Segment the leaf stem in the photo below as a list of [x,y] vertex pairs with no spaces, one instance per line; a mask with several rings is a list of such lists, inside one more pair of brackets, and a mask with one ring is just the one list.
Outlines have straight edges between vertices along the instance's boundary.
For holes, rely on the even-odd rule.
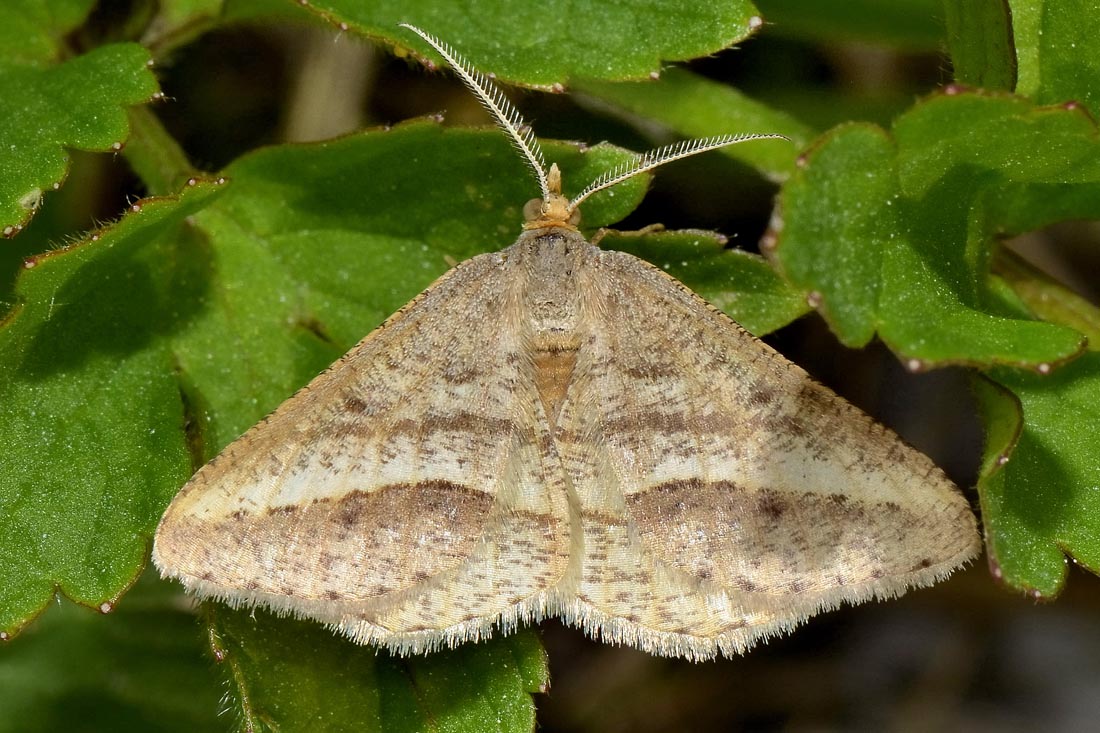
[[1017,253],[1002,247],[997,249],[992,270],[1005,280],[1037,317],[1047,321],[1068,326],[1086,335],[1091,350],[1100,350],[1100,309],[1062,284],[1029,263]]
[[149,107],[134,107],[129,110],[131,134],[123,151],[124,156],[152,195],[165,195],[178,191],[185,181],[197,173],[179,144],[167,131]]

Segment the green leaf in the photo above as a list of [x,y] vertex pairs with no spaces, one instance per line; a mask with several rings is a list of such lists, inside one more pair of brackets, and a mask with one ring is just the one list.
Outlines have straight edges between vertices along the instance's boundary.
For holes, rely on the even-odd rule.
[[160,733],[225,730],[225,720],[218,717],[221,691],[210,675],[210,664],[194,614],[188,611],[178,591],[150,574],[143,578],[109,614],[94,613],[64,601],[51,608],[22,636],[0,647],[0,733],[53,733],[57,731],[138,731]]
[[[895,122],[902,193],[913,198],[926,196],[960,168],[978,178],[972,187],[978,191],[1012,188],[1014,184],[1037,186],[1081,184],[1091,198],[1076,201],[1082,217],[1094,213],[1097,196],[1097,185],[1100,181],[1100,138],[1095,121],[1080,108],[1036,107],[1023,98],[1008,95],[948,94],[931,95]],[[1044,212],[1055,210],[1058,217],[1066,215],[1063,202],[1035,200],[1019,212],[1018,200],[1007,210],[997,212],[999,216],[1012,217],[1011,234],[1044,225],[1054,220]]]
[[159,57],[193,39],[213,26],[221,17],[227,0],[162,0],[157,4],[155,16],[142,33],[142,43]]
[[947,40],[956,80],[961,83],[993,90],[1013,91],[1016,81],[1016,58],[1013,43],[1011,15],[1007,0],[944,0],[943,5],[947,29]]
[[[227,23],[262,20],[266,22],[279,21],[289,21],[297,24],[304,23],[315,24],[319,27],[328,24],[325,19],[306,10],[307,3],[284,0],[219,0],[223,5],[221,20]],[[197,3],[201,3],[205,0],[192,0]]]
[[173,329],[190,309],[197,307],[203,288],[198,258],[179,259],[193,242],[179,233],[181,221],[211,201],[214,186],[200,183],[177,198],[144,201],[138,210],[84,242],[31,259],[16,286],[17,303],[0,329],[0,432],[6,444],[0,459],[0,551],[0,632],[10,636],[48,603],[56,590],[87,606],[114,603],[144,565],[150,533],[168,500],[192,469],[182,436],[184,419],[171,344]]
[[5,237],[16,234],[37,209],[44,193],[59,187],[67,174],[69,158],[66,148],[101,151],[120,150],[128,135],[129,129],[125,107],[151,101],[159,88],[148,66],[150,58],[146,50],[135,44],[115,44],[99,48],[55,66],[16,63],[9,60],[0,61],[0,98],[7,100],[13,111],[0,116],[0,169],[5,173],[0,179],[0,231]]
[[778,214],[782,226],[775,254],[785,276],[798,287],[817,293],[822,313],[843,342],[853,345],[866,345],[879,325],[877,311],[889,239],[898,226],[892,206],[896,186],[892,172],[894,151],[886,134],[874,125],[851,125],[833,130],[809,152],[804,165],[781,191]]
[[691,284],[697,293],[758,337],[776,330],[807,313],[810,309],[803,295],[783,281],[762,257],[744,251],[725,249],[726,239],[714,233],[701,231],[672,231],[652,233],[610,233],[600,241],[599,246],[628,252],[662,268],[678,280]]
[[303,24],[321,27],[327,25],[324,20],[303,7],[308,4],[289,0],[159,0],[155,17],[142,34],[142,43],[152,51],[157,58],[171,57],[174,51],[185,46],[212,28],[245,22],[258,24],[291,23],[298,27],[291,30],[297,31]]
[[731,146],[721,150],[724,154],[753,166],[775,181],[786,180],[793,171],[797,150],[805,146],[812,137],[812,130],[786,113],[771,108],[724,84],[712,81],[683,69],[671,68],[666,70],[658,81],[620,83],[584,80],[576,84],[578,91],[595,96],[627,116],[627,121],[642,120],[647,129],[656,121],[684,136],[693,137],[746,133],[772,133],[786,135],[792,142],[772,140],[755,141]]
[[979,485],[987,546],[994,575],[1010,586],[1040,599],[1058,594],[1066,578],[1066,554],[1095,573],[1100,569],[1100,465],[1096,460],[1096,436],[1100,434],[1100,353],[1091,352],[1047,376],[997,368],[990,373],[990,382],[979,382],[976,389],[985,420],[990,429]]
[[1063,285],[1035,268],[1009,250],[1001,250],[997,254],[994,264],[994,272],[1002,278],[1021,302],[1021,306],[1043,320],[1068,326],[1086,336],[1088,348],[1094,351],[1100,349],[1100,308],[1069,290]]
[[[863,346],[875,333],[914,368],[946,363],[1019,365],[1041,370],[1074,357],[1083,348],[1080,334],[1062,326],[1038,322],[1008,311],[988,285],[989,261],[996,237],[1021,225],[1041,225],[1066,212],[1066,197],[1047,201],[1051,187],[1071,190],[1077,211],[1095,211],[1100,203],[1100,150],[1094,125],[1077,111],[1058,109],[1036,109],[1018,98],[936,94],[896,120],[893,139],[878,127],[855,125],[838,128],[823,137],[808,154],[805,166],[782,191],[775,258],[792,282],[807,291],[843,342]],[[1028,203],[1026,216],[1019,212],[1021,200]]]
[[544,89],[580,78],[616,80],[648,78],[665,61],[684,60],[709,55],[746,38],[754,29],[757,12],[749,0],[731,0],[719,3],[699,3],[688,0],[658,0],[640,5],[616,5],[587,0],[556,6],[510,0],[482,0],[472,3],[440,3],[433,0],[390,0],[366,4],[358,0],[313,0],[308,6],[334,23],[373,38],[385,39],[438,60],[438,56],[410,32],[397,27],[400,22],[415,25],[449,43],[479,70],[506,81]]
[[207,607],[214,653],[227,667],[231,691],[247,731],[384,731],[394,733],[432,730],[477,733],[492,731],[533,731],[536,720],[532,693],[544,691],[548,684],[547,660],[535,633],[526,632],[428,655],[402,658],[349,642],[317,624],[212,605]]
[[1074,101],[1087,105],[1094,116],[1100,115],[1100,14],[1092,0],[1009,0],[1013,19],[1013,29],[1019,66],[1018,93],[1032,97],[1040,104],[1053,104]]
[[0,5],[0,65],[13,64],[36,64],[58,60],[62,55],[64,36],[81,24],[95,4],[95,0],[8,0]]
[[878,0],[846,0],[842,2],[822,2],[818,0],[757,0],[757,4],[768,24],[768,32],[790,37],[837,42],[864,42],[911,50],[937,51],[942,41],[942,28],[938,20],[943,12],[939,0],[894,0],[885,3]]

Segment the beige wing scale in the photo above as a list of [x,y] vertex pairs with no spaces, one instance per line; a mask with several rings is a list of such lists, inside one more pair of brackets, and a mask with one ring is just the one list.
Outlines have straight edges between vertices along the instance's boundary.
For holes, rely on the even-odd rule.
[[414,653],[485,636],[495,624],[509,626],[543,614],[546,591],[564,574],[570,545],[565,489],[534,385],[530,360],[522,357],[520,324],[512,321],[515,278],[499,253],[463,262],[197,473],[172,503],[158,527],[153,556],[163,575],[174,577],[200,596],[246,606],[258,605],[327,623],[361,643],[378,643],[400,652]]
[[596,635],[660,654],[705,658],[742,652],[755,642],[789,630],[817,611],[874,597],[891,597],[940,579],[976,555],[980,546],[973,515],[965,499],[932,462],[828,390],[657,268],[623,253],[599,252],[581,274],[580,292],[589,293],[574,379],[562,409],[557,438],[562,460],[578,498],[583,549],[559,589],[565,617]]

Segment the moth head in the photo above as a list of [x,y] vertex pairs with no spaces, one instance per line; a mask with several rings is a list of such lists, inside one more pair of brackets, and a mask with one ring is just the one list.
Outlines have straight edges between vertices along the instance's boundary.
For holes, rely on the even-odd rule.
[[556,163],[550,166],[547,179],[549,196],[545,198],[538,198],[528,201],[523,211],[525,222],[524,229],[535,229],[556,226],[577,229],[581,218],[579,208],[573,207],[571,203],[561,192],[561,175]]

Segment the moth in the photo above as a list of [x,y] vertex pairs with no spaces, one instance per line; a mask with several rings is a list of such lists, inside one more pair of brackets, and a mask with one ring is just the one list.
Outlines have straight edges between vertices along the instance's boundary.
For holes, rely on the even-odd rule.
[[399,654],[431,652],[553,616],[607,642],[698,660],[742,653],[758,641],[788,631],[817,612],[934,583],[977,555],[980,544],[968,501],[929,459],[825,388],[663,271],[626,253],[601,250],[578,232],[579,206],[589,195],[676,158],[761,136],[726,136],[667,146],[598,178],[571,202],[562,195],[558,169],[546,166],[534,135],[500,91],[436,37],[406,25],[440,53],[495,117],[534,171],[542,196],[526,205],[524,230],[512,247],[461,262],[203,468],[178,492],[157,528],[152,558],[160,571],[200,597],[314,619],[359,643],[379,645]]

